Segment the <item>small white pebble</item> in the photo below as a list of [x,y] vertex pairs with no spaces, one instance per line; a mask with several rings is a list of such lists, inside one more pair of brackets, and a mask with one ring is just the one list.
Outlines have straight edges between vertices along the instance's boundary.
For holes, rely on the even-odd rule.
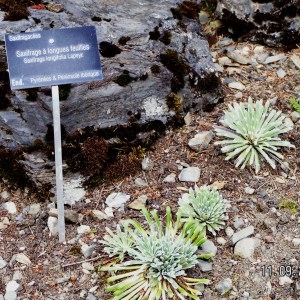
[[216,239],[218,244],[221,245],[225,245],[227,241],[226,240],[226,239],[222,237],[219,237]]
[[279,285],[282,285],[280,286],[293,283],[293,280],[287,276],[282,276],[284,277],[279,277]]
[[294,238],[293,240],[292,238],[292,242],[294,246],[299,246],[300,244],[300,238]]

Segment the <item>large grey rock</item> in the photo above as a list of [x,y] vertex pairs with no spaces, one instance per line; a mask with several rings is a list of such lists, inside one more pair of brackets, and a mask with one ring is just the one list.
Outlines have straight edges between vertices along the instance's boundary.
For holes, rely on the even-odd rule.
[[17,293],[14,291],[8,291],[10,292],[6,292],[4,296],[4,300],[17,300]]
[[214,137],[214,133],[211,131],[203,131],[198,133],[191,139],[190,139],[188,143],[189,147],[197,152],[201,152],[202,150],[207,149],[208,146],[211,141]]
[[251,225],[233,234],[231,238],[232,242],[233,245],[237,243],[239,241],[253,234],[254,232],[254,227]]
[[12,265],[15,261],[27,266],[29,266],[31,263],[31,261],[28,256],[27,256],[23,253],[19,253],[14,255],[13,256],[10,261],[10,265]]
[[201,250],[206,253],[210,253],[214,255],[216,255],[217,251],[217,248],[214,243],[210,240],[206,240],[206,242],[201,245]]
[[91,256],[95,248],[95,246],[93,245],[90,246],[86,244],[83,244],[81,247],[81,251],[84,257],[87,258]]
[[260,240],[256,238],[245,238],[237,242],[234,248],[234,254],[239,256],[243,258],[249,258],[253,256],[254,254],[255,249],[260,245]]
[[21,284],[19,284],[14,280],[12,280],[8,282],[6,286],[6,292],[15,292],[19,289],[20,285]]
[[218,282],[215,286],[216,291],[221,295],[223,295],[227,293],[231,290],[233,283],[232,284],[232,279],[230,278],[226,278],[223,280]]
[[105,203],[110,207],[115,208],[119,208],[123,206],[126,202],[130,200],[130,195],[125,194],[125,193],[120,192],[114,193],[116,192],[113,192],[106,198]]
[[[113,147],[116,140],[120,143],[128,143],[141,140],[140,132],[144,132],[156,138],[165,131],[167,124],[183,124],[183,112],[194,109],[211,109],[222,96],[219,82],[209,49],[209,45],[201,33],[198,21],[184,16],[180,22],[171,12],[183,1],[171,0],[163,1],[141,0],[124,1],[62,0],[64,11],[59,13],[42,10],[29,9],[30,15],[28,19],[12,22],[6,21],[0,22],[0,40],[4,38],[4,33],[18,33],[22,31],[31,31],[91,25],[95,26],[100,49],[104,79],[102,81],[73,84],[69,87],[60,87],[60,91],[65,94],[64,101],[61,101],[61,120],[63,128],[63,138],[67,136],[68,140],[64,145],[76,150],[67,156],[71,160],[68,165],[77,165],[72,160],[78,156],[78,146],[92,134],[102,136],[110,141],[109,145]],[[51,155],[51,149],[53,140],[51,91],[49,87],[11,92],[9,88],[6,69],[4,44],[0,42],[0,96],[6,99],[7,105],[0,108],[0,145],[8,149],[18,149],[39,144],[48,150],[47,155]],[[30,161],[21,155],[18,159],[25,169],[26,173],[37,186],[40,181],[44,187],[53,175],[53,164],[46,158]]]
[[281,47],[283,46],[289,49],[296,48],[300,41],[300,35],[299,31],[300,25],[300,0],[293,0],[277,1],[267,0],[263,1],[247,0],[218,0],[216,15],[222,20],[222,28],[234,39],[240,38],[261,43],[273,47]]
[[198,182],[198,181],[200,177],[200,169],[197,167],[186,167],[188,168],[183,168],[181,172],[178,177],[179,177],[179,180],[183,182]]

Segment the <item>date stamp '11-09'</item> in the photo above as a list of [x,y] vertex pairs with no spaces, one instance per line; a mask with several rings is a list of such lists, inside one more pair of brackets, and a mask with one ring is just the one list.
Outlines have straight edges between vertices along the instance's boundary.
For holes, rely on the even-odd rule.
[[270,265],[263,265],[261,268],[261,275],[264,277],[281,277],[286,276],[292,278],[300,278],[300,268],[299,266],[289,265],[281,265],[277,267]]

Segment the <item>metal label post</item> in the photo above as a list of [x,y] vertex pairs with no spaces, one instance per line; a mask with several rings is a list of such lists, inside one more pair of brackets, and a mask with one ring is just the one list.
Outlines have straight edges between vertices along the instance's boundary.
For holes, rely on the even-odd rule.
[[59,90],[58,86],[52,86],[52,92],[53,114],[54,140],[55,150],[55,156],[56,178],[56,195],[58,214],[58,226],[59,242],[65,242],[65,224],[64,211],[63,188],[63,178],[62,157],[61,134],[60,112],[59,95]]

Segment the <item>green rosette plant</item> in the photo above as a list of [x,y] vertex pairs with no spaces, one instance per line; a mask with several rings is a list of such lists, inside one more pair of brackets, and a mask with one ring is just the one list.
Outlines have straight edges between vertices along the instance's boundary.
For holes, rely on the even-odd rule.
[[261,167],[261,160],[266,161],[274,170],[276,167],[276,161],[282,163],[284,156],[277,151],[279,147],[295,147],[290,142],[281,140],[278,136],[283,133],[287,132],[292,129],[284,123],[285,116],[281,116],[281,111],[272,110],[268,112],[270,104],[268,100],[264,105],[261,100],[254,103],[250,96],[247,105],[240,103],[236,103],[228,106],[228,110],[225,111],[224,118],[220,121],[224,126],[216,126],[215,129],[217,135],[226,139],[214,143],[218,145],[222,145],[221,151],[227,154],[226,161],[236,157],[236,161],[235,166],[244,169],[246,165],[254,166],[256,173],[258,173]]
[[185,194],[179,201],[179,211],[182,215],[183,221],[188,222],[193,222],[195,226],[203,226],[214,235],[216,235],[216,231],[220,230],[223,226],[228,218],[225,214],[226,210],[226,206],[224,201],[222,197],[216,189],[210,189],[210,187],[206,186],[199,187],[195,185],[195,189],[190,189],[189,194]]
[[[148,212],[144,207],[142,211],[149,229],[143,229],[142,225],[138,221],[129,219],[122,223],[123,231],[121,229],[116,231],[115,235],[120,235],[120,238],[112,238],[112,234],[110,230],[102,242],[105,246],[104,251],[110,256],[116,256],[121,259],[121,263],[99,267],[99,271],[121,272],[106,279],[109,283],[118,282],[107,287],[106,290],[113,293],[113,300],[134,300],[187,299],[188,296],[192,299],[199,299],[200,292],[192,286],[199,284],[209,284],[210,280],[203,278],[191,278],[186,275],[186,270],[192,268],[198,263],[198,259],[208,259],[212,257],[212,254],[197,254],[198,247],[206,241],[206,237],[204,227],[193,227],[193,223],[190,222],[182,223],[180,213],[177,218],[173,223],[170,207],[166,208],[166,223],[164,228],[155,211]],[[124,234],[126,235],[132,244],[128,248],[126,242],[123,250],[112,251],[117,240],[123,240]]]

